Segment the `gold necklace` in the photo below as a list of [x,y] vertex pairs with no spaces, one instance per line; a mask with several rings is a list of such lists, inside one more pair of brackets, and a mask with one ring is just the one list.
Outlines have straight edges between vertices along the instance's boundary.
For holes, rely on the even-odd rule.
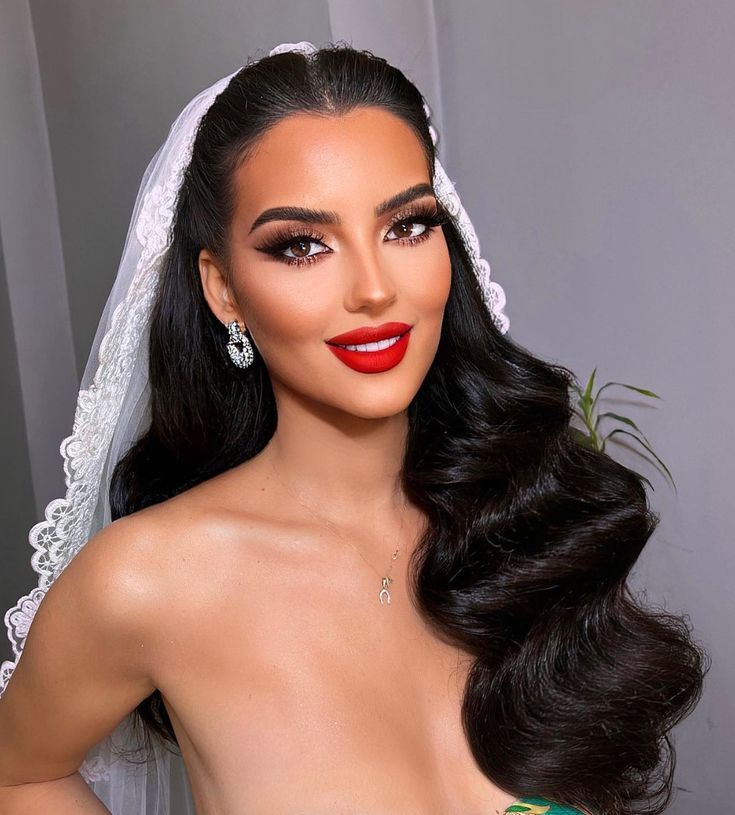
[[[390,576],[394,562],[398,556],[400,548],[400,543],[391,556],[391,562],[387,575],[381,575],[364,557],[358,548],[339,533],[331,522],[322,516],[318,514],[290,489],[280,477],[272,461],[271,466],[278,479],[286,491],[303,507],[315,518],[330,527],[340,540],[344,541],[354,549],[368,566],[376,573],[381,580],[381,588],[378,595],[381,606],[387,599],[387,604],[391,604],[391,596],[389,586],[394,580]],[[403,531],[403,516],[402,514],[400,527]]]

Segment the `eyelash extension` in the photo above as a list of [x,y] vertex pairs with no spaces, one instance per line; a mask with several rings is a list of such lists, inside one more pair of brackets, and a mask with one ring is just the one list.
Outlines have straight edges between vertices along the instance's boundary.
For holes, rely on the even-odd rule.
[[[269,244],[257,248],[273,257],[280,262],[295,266],[300,266],[318,261],[323,256],[331,252],[324,252],[300,258],[290,258],[281,253],[299,241],[306,243],[318,242],[324,245],[325,235],[314,230],[304,232],[302,228],[284,228],[276,233]],[[449,217],[446,211],[440,205],[421,204],[398,213],[389,223],[388,232],[401,223],[418,223],[427,227],[421,235],[398,238],[390,242],[402,244],[415,245],[429,238],[436,228],[448,222]]]

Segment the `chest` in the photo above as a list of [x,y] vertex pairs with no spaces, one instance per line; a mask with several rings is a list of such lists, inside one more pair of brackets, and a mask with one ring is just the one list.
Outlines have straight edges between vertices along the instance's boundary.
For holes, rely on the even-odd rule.
[[253,570],[239,580],[235,571],[223,582],[206,615],[199,604],[181,604],[172,619],[159,685],[177,734],[200,815],[281,815],[285,812],[313,815],[363,812],[369,815],[495,815],[516,799],[491,783],[476,766],[462,729],[461,702],[470,658],[434,636],[410,603],[404,580],[396,579],[391,604],[380,606],[377,596],[381,581],[369,573],[331,586],[305,566],[294,573],[277,569],[253,581]]

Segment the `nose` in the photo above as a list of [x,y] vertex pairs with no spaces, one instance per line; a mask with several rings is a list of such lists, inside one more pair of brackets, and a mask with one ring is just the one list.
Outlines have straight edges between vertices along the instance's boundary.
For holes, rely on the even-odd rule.
[[349,257],[348,261],[350,272],[345,304],[348,310],[358,310],[365,307],[373,309],[378,309],[394,301],[396,296],[396,290],[391,272],[386,259],[380,257],[380,248],[365,246],[352,252]]

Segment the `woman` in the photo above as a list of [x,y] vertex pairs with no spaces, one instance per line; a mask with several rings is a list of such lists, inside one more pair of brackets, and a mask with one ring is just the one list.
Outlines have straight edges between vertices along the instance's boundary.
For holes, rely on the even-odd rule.
[[[105,811],[84,781],[119,815],[183,810],[122,777],[121,764],[93,749],[128,722],[158,769],[153,791],[167,789],[165,744],[180,748],[199,815],[278,812],[565,813],[660,813],[671,795],[673,754],[667,733],[694,705],[701,690],[704,657],[680,619],[641,608],[625,580],[656,525],[640,477],[607,456],[580,446],[569,431],[571,371],[538,360],[508,338],[502,289],[490,280],[471,225],[438,161],[423,97],[401,72],[367,52],[302,44],[282,46],[197,97],[176,123],[145,177],[116,285],[106,310],[85,379],[67,460],[73,490],[78,471],[84,486],[32,533],[32,541],[52,530],[64,543],[33,562],[43,579],[7,623],[24,654],[0,703],[0,782],[11,813],[42,792],[57,812],[76,795],[94,812]],[[83,547],[79,531],[99,529]]]

